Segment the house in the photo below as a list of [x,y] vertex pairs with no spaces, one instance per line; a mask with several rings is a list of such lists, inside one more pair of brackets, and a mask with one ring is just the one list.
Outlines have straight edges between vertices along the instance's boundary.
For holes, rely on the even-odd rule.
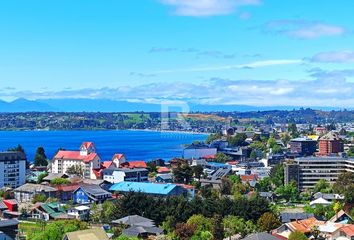
[[249,235],[244,238],[241,239],[245,240],[278,240],[280,239],[268,233],[264,232],[259,232],[261,233],[254,233]]
[[145,161],[128,161],[130,162],[125,162],[120,165],[121,168],[147,168],[147,165]]
[[98,178],[93,170],[96,169],[100,169],[100,157],[96,152],[96,148],[93,142],[83,142],[80,147],[79,151],[70,151],[62,150],[58,151],[56,155],[53,158],[51,164],[51,173],[67,173],[68,169],[75,166],[81,171],[84,178],[94,179]]
[[56,198],[60,201],[62,202],[66,202],[72,200],[73,200],[73,194],[76,189],[79,188],[79,184],[75,184],[75,183],[73,184],[61,185],[57,185],[53,187],[57,189],[57,191]]
[[134,237],[146,239],[150,237],[151,236],[155,236],[159,235],[163,233],[163,229],[159,228],[154,226],[154,227],[135,226],[132,226],[122,231],[122,235],[130,237]]
[[45,221],[63,219],[71,219],[75,217],[68,215],[63,207],[57,202],[52,202],[50,203],[36,203],[35,205],[30,212],[31,218],[36,219],[40,219]]
[[123,224],[129,226],[128,228],[123,230],[122,235],[129,236],[127,237],[132,237],[147,238],[152,235],[159,235],[164,232],[163,231],[162,229],[156,227],[153,220],[137,215],[131,215],[123,218],[112,221],[112,223],[117,224]]
[[352,223],[351,225],[347,225],[342,227],[343,228],[340,228],[338,233],[335,235],[336,239],[341,240],[350,240],[354,239],[354,226]]
[[89,220],[90,214],[90,208],[89,206],[85,206],[81,205],[82,206],[76,206],[68,210],[67,214],[76,218],[77,219],[82,220],[80,221],[85,221]]
[[198,159],[208,155],[215,155],[217,152],[217,148],[211,147],[203,143],[194,143],[183,149],[183,158],[186,159]]
[[20,152],[10,151],[6,151],[8,152],[0,152],[0,188],[7,186],[14,188],[18,187],[24,184],[25,184],[26,178],[26,156],[24,153]]
[[315,199],[322,198],[328,201],[340,200],[344,200],[344,196],[339,194],[325,193],[318,192],[313,195],[314,200]]
[[115,184],[111,186],[110,191],[119,193],[132,192],[141,192],[149,195],[160,196],[170,196],[183,195],[187,196],[188,192],[182,187],[178,186],[175,184],[163,184],[155,183],[135,182],[121,182]]
[[171,173],[167,173],[165,174],[157,174],[155,178],[155,181],[159,183],[172,183],[173,181],[173,175]]
[[38,184],[27,183],[15,189],[14,190],[15,199],[20,203],[25,202],[30,202],[32,201],[34,196],[38,194],[42,194],[46,196],[47,198],[52,197],[56,197],[57,191],[57,189],[49,186]]
[[13,240],[17,239],[19,221],[16,219],[1,219],[0,222],[0,239],[3,240]]
[[121,165],[122,164],[126,162],[127,162],[126,158],[124,154],[114,154],[112,158],[112,162],[114,163],[115,167],[120,167]]
[[106,182],[116,183],[124,181],[139,182],[144,182],[148,181],[148,170],[144,168],[108,168],[110,169],[106,169],[102,170],[102,176],[103,180],[108,181]]
[[317,220],[314,216],[310,218],[301,220],[294,221],[287,223],[282,224],[280,227],[272,231],[272,235],[273,235],[282,239],[288,239],[290,234],[295,231],[303,232],[307,237],[311,237],[314,227],[318,228],[320,236],[326,236],[326,240],[343,239],[347,238],[340,238],[341,231],[344,227],[350,234],[350,229],[353,224],[345,224],[334,222],[330,220],[326,221]]
[[344,211],[342,210],[341,210],[333,216],[329,221],[336,223],[348,224],[352,224],[354,222],[352,217]]
[[112,198],[112,194],[101,188],[100,186],[96,185],[81,184],[80,187],[75,190],[73,194],[73,200],[75,204],[86,204],[95,202],[96,203],[101,203],[108,199]]
[[155,226],[155,224],[153,220],[137,215],[131,215],[115,220],[112,221],[113,224],[123,224],[129,226],[140,226],[151,227]]
[[314,214],[310,213],[296,212],[283,212],[281,213],[280,214],[280,221],[283,223],[287,223],[295,221],[302,220],[314,217]]
[[254,188],[258,181],[258,175],[254,174],[249,174],[251,175],[240,175],[241,180],[243,184],[249,183],[250,186]]
[[276,197],[276,195],[272,192],[268,191],[270,192],[259,192],[259,196],[266,199],[271,202],[274,202],[274,200]]
[[18,201],[15,199],[4,199],[2,202],[6,205],[7,209],[12,212],[17,212],[18,210]]
[[317,205],[328,206],[332,204],[328,201],[322,198],[319,198],[310,202],[310,206],[315,206]]
[[48,173],[48,175],[42,179],[44,180],[42,181],[48,182],[50,183],[53,179],[60,178],[68,178],[69,176],[67,174],[63,173]]
[[93,229],[89,229],[72,232],[66,233],[63,239],[64,240],[109,240],[107,233],[101,228],[91,228]]
[[171,172],[171,170],[169,168],[165,167],[158,167],[157,169],[157,173],[160,174],[166,174]]

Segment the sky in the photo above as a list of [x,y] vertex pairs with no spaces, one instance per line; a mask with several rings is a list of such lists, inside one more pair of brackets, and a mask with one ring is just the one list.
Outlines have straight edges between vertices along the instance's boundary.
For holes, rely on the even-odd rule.
[[347,0],[121,0],[13,0],[0,2],[0,100],[11,101],[17,98],[37,99],[60,98],[100,98],[152,103],[171,102],[187,102],[210,105],[307,106],[354,107],[354,21],[353,17],[354,1]]

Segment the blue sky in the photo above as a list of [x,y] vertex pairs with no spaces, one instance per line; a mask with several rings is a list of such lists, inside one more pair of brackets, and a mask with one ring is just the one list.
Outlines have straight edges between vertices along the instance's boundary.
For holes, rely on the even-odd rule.
[[0,99],[11,100],[21,97],[32,99],[51,98],[105,98],[140,102],[183,101],[207,104],[281,105],[354,107],[354,27],[352,13],[354,2],[345,0],[291,0],[285,1],[269,0],[66,0],[13,0],[0,2]]

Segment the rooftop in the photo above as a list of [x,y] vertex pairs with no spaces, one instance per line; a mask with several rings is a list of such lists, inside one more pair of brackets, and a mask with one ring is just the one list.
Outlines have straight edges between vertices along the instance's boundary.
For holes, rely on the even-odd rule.
[[132,192],[130,191],[136,192],[140,192],[152,194],[162,195],[166,195],[170,193],[171,191],[177,187],[177,185],[173,184],[159,184],[155,183],[135,182],[121,182],[115,184],[110,187],[110,190],[113,191]]

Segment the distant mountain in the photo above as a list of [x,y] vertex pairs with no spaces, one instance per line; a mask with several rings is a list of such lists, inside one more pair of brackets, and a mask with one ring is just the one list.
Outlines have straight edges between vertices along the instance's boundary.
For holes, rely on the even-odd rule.
[[0,101],[0,112],[33,112],[37,111],[41,112],[50,111],[56,111],[59,110],[55,108],[48,105],[47,104],[36,101],[28,100],[23,98],[19,98],[11,102]]
[[[157,104],[143,103],[138,103],[123,101],[118,101],[106,99],[52,99],[30,100],[21,98],[11,102],[0,101],[0,112],[133,112],[137,111],[154,112],[161,112],[161,105]],[[218,112],[222,111],[229,112],[235,111],[242,112],[257,111],[280,110],[289,110],[298,109],[301,107],[291,106],[270,106],[270,107],[239,105],[211,105],[189,104],[189,111],[198,112]],[[323,107],[310,107],[314,109],[325,110],[339,110],[339,108]],[[181,108],[172,105],[168,107],[168,111],[181,111]]]

